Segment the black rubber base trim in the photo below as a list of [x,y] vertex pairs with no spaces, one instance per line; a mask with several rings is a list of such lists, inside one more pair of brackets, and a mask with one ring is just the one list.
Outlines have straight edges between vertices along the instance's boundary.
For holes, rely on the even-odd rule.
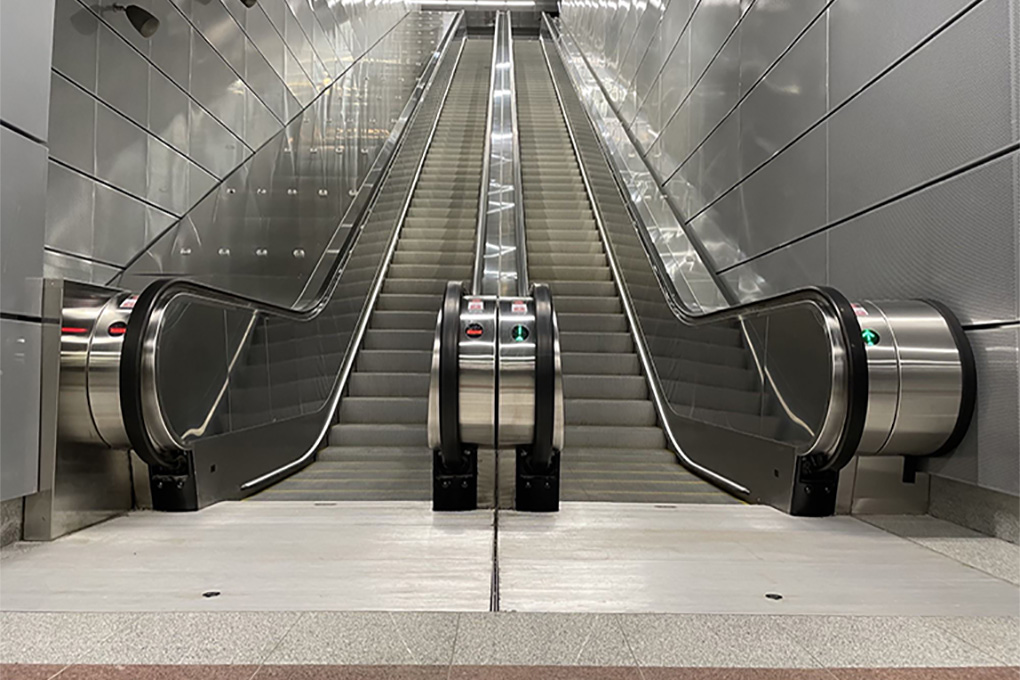
[[554,449],[548,465],[539,473],[529,472],[529,460],[532,455],[531,446],[518,446],[516,452],[515,499],[515,509],[520,511],[535,512],[555,512],[559,510],[560,468],[560,452]]
[[807,458],[798,456],[790,505],[790,514],[796,516],[820,517],[833,515],[835,511],[839,472],[833,470],[817,471],[812,471],[813,466]]
[[437,450],[433,451],[433,511],[464,511],[477,509],[477,496],[478,462],[477,447],[463,447],[461,458],[463,465],[459,470],[450,470],[443,466],[443,454]]

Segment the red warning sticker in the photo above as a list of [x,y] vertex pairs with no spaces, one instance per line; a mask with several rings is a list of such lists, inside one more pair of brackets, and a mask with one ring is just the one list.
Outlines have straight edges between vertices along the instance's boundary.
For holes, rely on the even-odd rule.
[[861,305],[856,303],[852,303],[851,305],[853,309],[856,316],[860,317],[869,316],[869,311]]
[[468,301],[468,312],[481,312],[484,308],[483,301],[478,299],[473,299]]
[[511,313],[516,314],[523,314],[527,312],[527,307],[526,303],[522,300],[513,300],[511,303]]
[[121,304],[120,303],[120,308],[125,309],[133,309],[139,296],[135,295],[132,295],[123,300]]

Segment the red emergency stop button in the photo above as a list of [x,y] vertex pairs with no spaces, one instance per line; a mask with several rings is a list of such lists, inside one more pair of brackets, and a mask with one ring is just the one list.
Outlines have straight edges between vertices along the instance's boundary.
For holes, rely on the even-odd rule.
[[471,338],[479,338],[483,336],[484,330],[480,324],[474,323],[467,326],[465,330],[466,335]]

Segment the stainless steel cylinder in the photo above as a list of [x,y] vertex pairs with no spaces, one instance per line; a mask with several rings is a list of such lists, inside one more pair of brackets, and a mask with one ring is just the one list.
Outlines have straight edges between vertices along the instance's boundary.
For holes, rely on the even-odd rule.
[[869,400],[864,432],[857,452],[862,455],[929,455],[939,450],[949,439],[967,408],[965,390],[965,370],[970,370],[958,344],[965,341],[939,309],[924,301],[909,300],[905,301],[864,301],[854,306],[866,348],[868,362]]
[[535,382],[536,356],[534,299],[529,298],[504,298],[499,301],[498,388],[498,446],[509,446],[533,443],[535,430]]
[[61,338],[61,358],[58,429],[61,440],[119,448],[130,448],[121,413],[119,384],[120,356],[128,319],[134,298],[128,293],[68,283],[65,292]]
[[495,297],[470,296],[465,298],[462,308],[460,323],[459,362],[459,398],[460,436],[462,442],[482,446],[494,446],[496,434],[496,387],[497,303]]

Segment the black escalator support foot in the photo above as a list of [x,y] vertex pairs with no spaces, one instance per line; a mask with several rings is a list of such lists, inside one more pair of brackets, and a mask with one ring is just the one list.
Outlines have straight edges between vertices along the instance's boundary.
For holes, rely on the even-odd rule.
[[150,467],[150,487],[152,498],[153,509],[159,511],[173,512],[182,511],[194,511],[199,509],[198,504],[196,477],[194,473],[193,456],[188,454],[179,468],[173,469]]
[[433,511],[464,511],[477,509],[477,496],[478,462],[477,447],[464,447],[463,452],[463,467],[457,471],[450,471],[444,466],[441,452],[437,450],[433,451]]
[[534,473],[529,470],[529,459],[531,451],[529,446],[518,446],[516,452],[515,509],[522,511],[537,512],[555,512],[559,510],[560,464],[560,453],[553,449],[548,469],[540,473]]
[[839,473],[835,471],[817,471],[808,457],[799,457],[797,461],[791,505],[790,514],[796,516],[822,517],[834,514],[835,510]]

